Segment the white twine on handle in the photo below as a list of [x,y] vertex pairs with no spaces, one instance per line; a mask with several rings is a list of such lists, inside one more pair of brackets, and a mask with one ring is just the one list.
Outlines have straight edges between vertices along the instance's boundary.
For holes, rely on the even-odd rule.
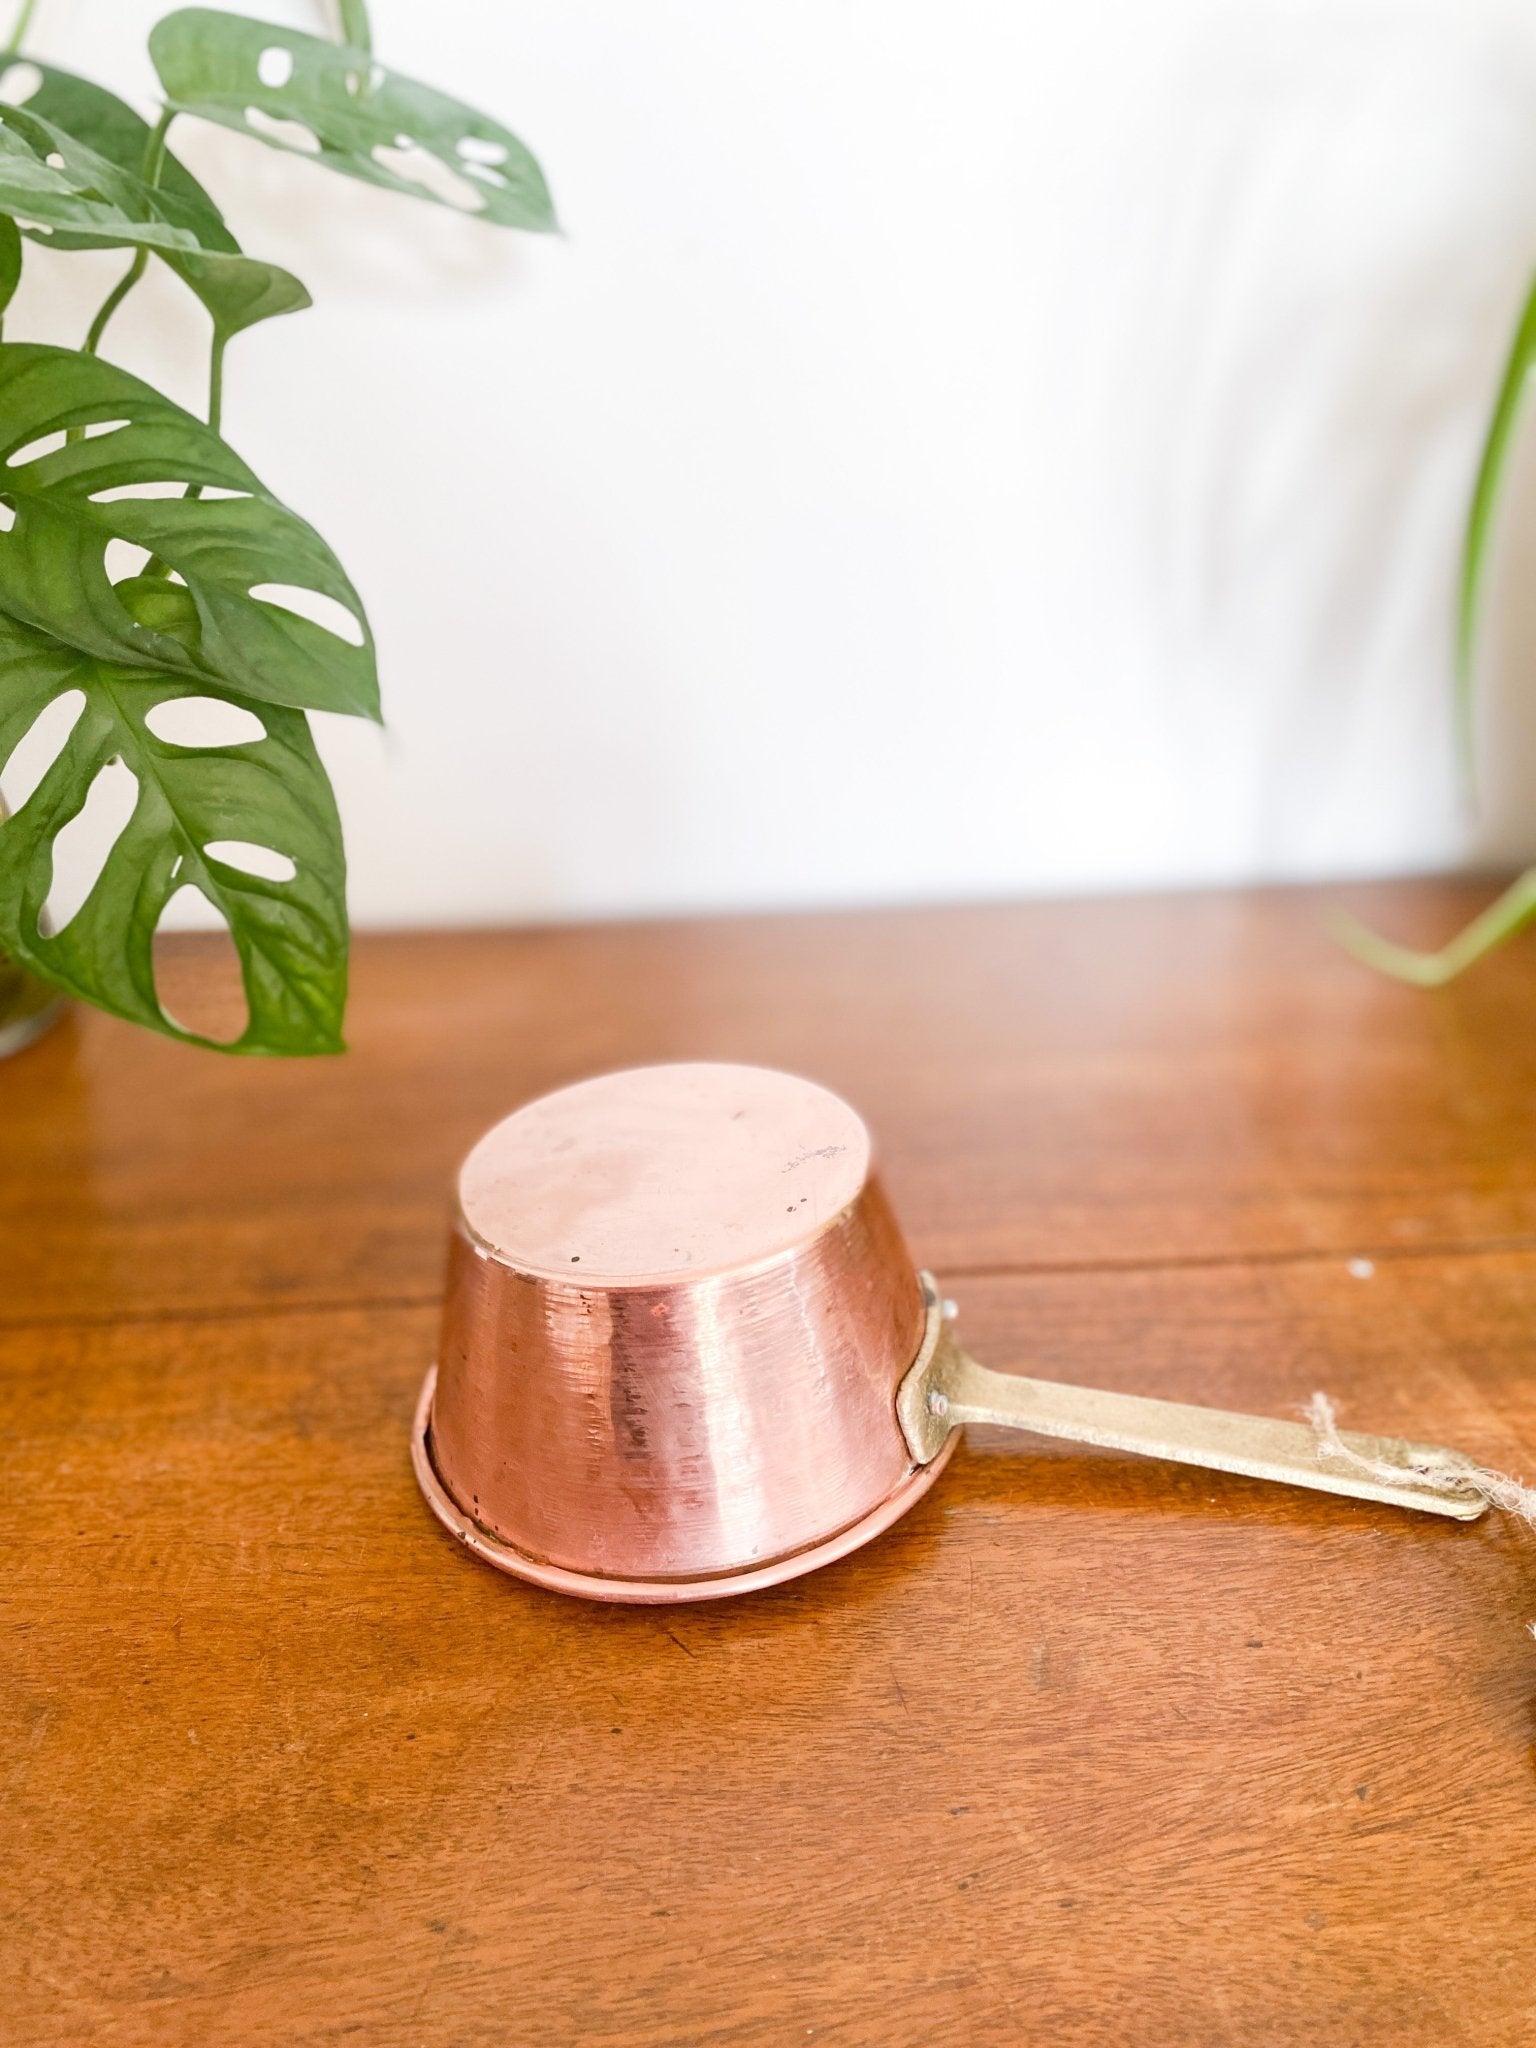
[[[1536,1530],[1536,1489],[1489,1469],[1435,1455],[1409,1460],[1408,1467],[1423,1484],[1448,1496],[1471,1493]],[[1401,1479],[1403,1469],[1358,1453],[1343,1441],[1337,1427],[1335,1404],[1324,1392],[1315,1392],[1303,1412],[1315,1432],[1320,1455],[1339,1459],[1384,1480]],[[1536,1640],[1536,1622],[1526,1623],[1527,1632]]]
[[1449,1496],[1472,1494],[1536,1529],[1536,1490],[1509,1476],[1456,1459],[1434,1455],[1408,1460],[1405,1465],[1369,1458],[1344,1442],[1337,1427],[1335,1403],[1321,1391],[1314,1393],[1304,1411],[1316,1435],[1320,1454],[1343,1461],[1384,1481],[1401,1481],[1405,1468],[1430,1489]]

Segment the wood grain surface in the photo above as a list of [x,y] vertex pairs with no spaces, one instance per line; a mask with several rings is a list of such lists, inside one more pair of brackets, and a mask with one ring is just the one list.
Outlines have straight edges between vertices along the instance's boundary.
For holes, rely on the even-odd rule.
[[[1536,1471],[1536,948],[1519,947],[1432,997],[1381,984],[1329,948],[1318,895],[1303,892],[362,941],[349,1057],[300,1067],[219,1061],[85,1015],[0,1071],[0,1425],[5,1441],[0,1598],[0,2040],[21,2044],[467,2048],[530,2044],[1052,2048],[1456,2048],[1536,2041],[1535,1541],[1495,1516],[1471,1526],[978,1430],[930,1497],[869,1551],[788,1588],[714,1606],[654,1611],[592,1608],[497,1579],[442,1537],[414,1492],[405,1446],[410,1406],[432,1349],[447,1183],[456,1157],[487,1122],[546,1085],[632,1059],[719,1055],[783,1063],[837,1085],[869,1115],[913,1249],[951,1284],[969,1346],[992,1365],[1284,1414],[1323,1385],[1350,1424],[1452,1441],[1507,1469]],[[1433,885],[1352,896],[1405,937],[1448,931],[1474,892]]]

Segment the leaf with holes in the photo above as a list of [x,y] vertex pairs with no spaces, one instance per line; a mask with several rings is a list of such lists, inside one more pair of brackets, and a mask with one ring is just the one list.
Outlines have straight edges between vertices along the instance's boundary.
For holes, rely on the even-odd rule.
[[[226,339],[259,321],[306,308],[312,302],[304,285],[284,268],[245,256],[208,193],[174,156],[165,153],[153,188],[141,177],[153,131],[133,109],[104,88],[55,67],[36,66],[40,83],[23,104],[26,113],[91,149],[131,180],[135,205],[149,218],[159,219],[191,236],[196,250],[157,248],[156,252],[204,303],[219,334]],[[122,237],[56,231],[44,237],[50,247],[73,250],[121,245]]]
[[[0,618],[0,763],[54,702],[75,690],[86,700],[58,756],[14,815],[0,824],[0,943],[21,962],[65,990],[127,1019],[191,1042],[213,1044],[167,1015],[156,992],[153,951],[156,928],[172,895],[191,884],[224,916],[239,956],[248,1009],[247,1029],[228,1049],[252,1053],[298,1054],[341,1051],[347,952],[344,857],[334,799],[302,713],[262,705],[258,711],[266,736],[242,745],[195,748],[159,738],[148,723],[159,707],[199,697],[199,687],[179,677],[95,660],[9,619]],[[45,935],[38,921],[52,881],[55,840],[84,807],[96,778],[121,759],[138,784],[132,813],[83,903],[59,932]],[[266,880],[210,850],[234,841],[277,854],[287,881]]]
[[0,104],[0,211],[12,215],[37,239],[69,246],[71,236],[84,238],[89,246],[125,246],[172,251],[197,249],[197,235],[190,226],[176,224],[144,183],[57,127],[24,109]]
[[377,65],[365,49],[333,44],[299,32],[208,9],[187,8],[168,15],[150,33],[150,52],[171,107],[245,133],[373,185],[458,207],[494,224],[548,232],[556,226],[547,185],[535,158],[510,131],[443,93]]
[[[0,534],[0,609],[65,643],[105,660],[208,679],[263,703],[378,717],[374,647],[360,599],[335,557],[316,532],[272,496],[215,431],[133,376],[92,356],[36,344],[0,343],[0,502],[10,510],[11,530]],[[183,581],[195,608],[196,631],[174,635],[136,617],[108,576],[105,552],[115,538],[147,551]],[[335,632],[262,592],[288,593],[296,605],[317,596],[342,628]],[[212,498],[119,495],[167,483],[234,494]],[[85,437],[48,446],[78,428]]]
[[[25,65],[11,67],[36,74],[36,88],[14,102],[28,114],[75,139],[142,185],[152,132],[149,124],[132,107],[102,86],[60,68],[27,60]],[[239,246],[210,195],[174,154],[167,150],[162,153],[154,187],[145,186],[173,225],[185,226],[202,249],[236,251]],[[84,235],[49,238],[55,246],[78,248],[115,245]]]

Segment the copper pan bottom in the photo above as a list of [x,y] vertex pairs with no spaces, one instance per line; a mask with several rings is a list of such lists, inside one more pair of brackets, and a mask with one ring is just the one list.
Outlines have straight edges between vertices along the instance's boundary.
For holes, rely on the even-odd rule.
[[550,1564],[513,1548],[468,1516],[446,1488],[433,1463],[430,1440],[431,1409],[437,1374],[435,1365],[427,1374],[416,1411],[411,1444],[414,1474],[431,1510],[443,1527],[472,1553],[501,1572],[556,1592],[613,1603],[659,1605],[723,1598],[771,1587],[810,1572],[851,1553],[886,1530],[925,1494],[944,1470],[962,1433],[956,1429],[930,1464],[913,1469],[885,1499],[856,1522],[817,1544],[748,1569],[717,1576],[652,1581],[583,1574]]

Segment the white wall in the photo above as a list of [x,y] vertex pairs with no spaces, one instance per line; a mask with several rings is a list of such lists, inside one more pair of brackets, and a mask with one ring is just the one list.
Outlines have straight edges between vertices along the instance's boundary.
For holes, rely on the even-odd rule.
[[[520,0],[374,0],[379,54],[505,117],[546,165],[568,239],[537,242],[344,183],[230,135],[185,124],[175,144],[221,198],[245,244],[304,275],[318,309],[247,336],[232,353],[227,432],[263,476],[332,539],[372,608],[390,726],[326,731],[350,833],[357,916],[381,924],[904,898],[1389,871],[1536,854],[1536,611],[1517,608],[1536,550],[1536,477],[1520,493],[1493,625],[1488,800],[1480,823],[1461,815],[1450,748],[1448,633],[1456,539],[1480,430],[1536,247],[1536,8],[1518,0]],[[149,0],[42,0],[35,43],[47,55],[146,97]],[[114,330],[119,358],[199,402],[199,319],[163,277]],[[75,339],[119,258],[49,258],[30,331]],[[281,0],[272,17],[314,25],[302,0]]]

